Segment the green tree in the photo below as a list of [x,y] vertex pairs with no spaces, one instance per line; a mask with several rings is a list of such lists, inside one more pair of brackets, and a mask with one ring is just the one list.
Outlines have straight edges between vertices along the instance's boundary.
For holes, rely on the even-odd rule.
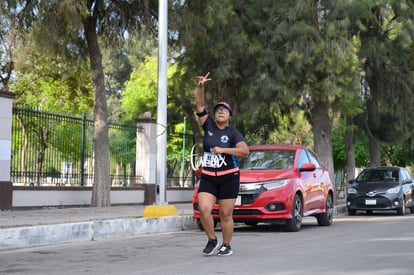
[[[130,79],[126,82],[125,87],[122,93],[121,103],[124,117],[127,120],[134,120],[139,117],[142,117],[145,112],[150,112],[153,117],[157,110],[158,85],[157,81],[158,77],[158,59],[152,56],[146,58],[139,68],[131,73]],[[173,77],[176,72],[177,66],[173,64],[169,64],[167,75],[168,81],[168,113],[174,114],[179,113],[178,105],[176,103],[176,98],[175,93],[170,91],[174,90],[174,86]],[[174,115],[174,119],[169,118],[168,120],[169,125],[173,125],[177,122],[176,115]]]
[[298,110],[297,112],[293,112],[290,114],[279,118],[279,123],[278,130],[270,135],[270,142],[280,144],[286,144],[305,145],[311,148],[314,148],[313,143],[313,136],[311,126],[306,118],[304,110]]
[[328,1],[296,1],[296,4],[288,8],[288,16],[283,19],[281,24],[290,27],[284,36],[284,47],[288,49],[287,57],[283,62],[285,68],[284,72],[287,80],[283,82],[291,89],[296,87],[302,97],[312,128],[315,150],[320,156],[331,173],[332,179],[334,169],[333,160],[331,131],[335,117],[354,103],[358,90],[355,79],[358,62],[354,45],[352,39],[347,34],[348,19],[342,16],[342,10],[347,8],[349,4],[345,1],[336,3]]
[[156,114],[157,106],[157,85],[158,61],[156,57],[147,57],[138,69],[132,72],[129,80],[126,82],[126,86],[122,93],[121,104],[125,120],[133,120],[139,117],[142,117],[145,112],[149,111],[152,115]]
[[413,129],[410,117],[413,115],[413,80],[412,76],[413,66],[413,48],[414,28],[412,20],[412,15],[414,11],[414,5],[412,1],[389,0],[367,1],[369,0],[355,1],[349,14],[352,24],[349,31],[359,35],[361,43],[361,48],[359,52],[359,57],[362,63],[364,72],[362,80],[362,96],[365,110],[363,119],[359,120],[369,139],[370,165],[377,166],[381,164],[381,143],[398,142],[401,138],[386,136],[395,133],[400,137],[404,137],[406,146],[412,151],[413,145],[411,139]]
[[50,111],[59,112],[66,112],[74,114],[79,114],[90,111],[93,105],[92,84],[88,73],[90,69],[86,62],[81,62],[57,56],[53,58],[43,55],[39,52],[32,50],[30,55],[28,54],[30,47],[15,49],[16,58],[15,62],[16,74],[16,80],[10,84],[11,90],[16,94],[15,105],[37,108]]
[[16,46],[18,44],[17,39],[17,31],[18,23],[17,16],[10,12],[7,7],[5,2],[1,2],[0,5],[0,63],[0,89],[5,91],[9,91],[9,83],[14,69],[14,65],[13,50]]
[[38,50],[43,49],[43,53],[47,55],[59,54],[76,56],[80,59],[89,59],[94,95],[94,151],[95,155],[94,166],[94,183],[92,195],[92,206],[110,206],[109,154],[108,127],[108,114],[101,48],[107,43],[121,43],[128,31],[132,32],[144,24],[150,24],[156,20],[153,3],[146,1],[109,1],[87,0],[71,0],[53,1],[22,1],[18,7],[24,6],[26,11],[26,17],[32,23],[27,30],[32,33]]
[[230,100],[235,106],[236,115],[232,123],[249,137],[249,132],[258,132],[262,134],[261,142],[267,142],[270,133],[280,125],[280,115],[287,114],[300,108],[305,109],[312,128],[315,149],[333,175],[331,130],[334,117],[343,109],[354,103],[357,93],[356,71],[358,64],[355,47],[352,38],[347,35],[349,20],[340,13],[351,4],[347,1],[338,2],[324,1],[237,1],[227,0],[225,1],[187,1],[182,16],[193,19],[191,27],[185,24],[180,31],[181,41],[185,46],[186,50],[179,60],[186,79],[195,79],[196,75],[211,71],[213,80],[206,88],[207,105],[212,106],[213,101],[221,99]]

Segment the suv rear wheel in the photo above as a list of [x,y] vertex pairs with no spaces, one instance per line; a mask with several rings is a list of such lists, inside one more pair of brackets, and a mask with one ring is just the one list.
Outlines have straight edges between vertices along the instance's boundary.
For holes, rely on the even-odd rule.
[[316,215],[318,225],[323,226],[329,226],[332,224],[333,218],[333,201],[331,196],[329,195],[328,194],[325,205],[325,213],[323,213]]

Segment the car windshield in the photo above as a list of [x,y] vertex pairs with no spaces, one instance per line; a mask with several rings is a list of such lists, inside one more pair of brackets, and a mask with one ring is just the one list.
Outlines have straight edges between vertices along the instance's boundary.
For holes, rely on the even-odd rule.
[[388,170],[370,169],[366,169],[359,174],[356,180],[359,181],[369,182],[372,181],[383,181],[398,182],[399,178],[398,170]]
[[273,150],[250,150],[249,157],[239,158],[239,167],[242,169],[286,169],[293,168],[294,162],[295,150],[287,150],[275,149]]

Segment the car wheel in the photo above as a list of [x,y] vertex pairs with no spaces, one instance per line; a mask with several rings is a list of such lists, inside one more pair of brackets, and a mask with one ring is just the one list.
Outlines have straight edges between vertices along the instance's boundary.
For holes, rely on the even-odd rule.
[[292,208],[292,219],[287,220],[286,226],[286,230],[292,232],[296,232],[300,230],[302,223],[302,201],[299,195],[297,194],[296,194],[293,201]]
[[366,214],[368,215],[372,215],[373,214],[373,210],[366,210]]
[[325,204],[325,213],[318,214],[316,217],[317,219],[318,225],[323,226],[329,226],[332,224],[333,218],[333,207],[332,198],[329,194],[328,196]]
[[410,213],[413,214],[414,214],[414,207],[410,207]]
[[[198,228],[202,231],[204,231],[204,228],[203,227],[200,219],[196,219],[196,223]],[[218,221],[214,220],[214,229],[217,225]]]
[[403,216],[406,214],[406,204],[405,197],[402,198],[402,202],[401,209],[400,207],[397,211],[398,215]]
[[348,214],[349,216],[353,216],[356,215],[356,210],[350,209],[348,209]]

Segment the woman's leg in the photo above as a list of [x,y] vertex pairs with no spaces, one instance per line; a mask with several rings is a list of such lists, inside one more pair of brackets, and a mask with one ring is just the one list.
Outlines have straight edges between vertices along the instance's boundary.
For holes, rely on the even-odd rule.
[[223,239],[223,243],[229,246],[232,238],[234,226],[233,217],[232,217],[235,200],[236,199],[221,199],[220,201],[219,199],[220,211],[220,222],[222,230]]
[[200,220],[204,230],[207,236],[211,239],[215,239],[215,236],[214,221],[211,213],[214,205],[216,201],[216,197],[213,195],[209,193],[205,192],[199,192],[198,195],[198,205],[200,213]]

